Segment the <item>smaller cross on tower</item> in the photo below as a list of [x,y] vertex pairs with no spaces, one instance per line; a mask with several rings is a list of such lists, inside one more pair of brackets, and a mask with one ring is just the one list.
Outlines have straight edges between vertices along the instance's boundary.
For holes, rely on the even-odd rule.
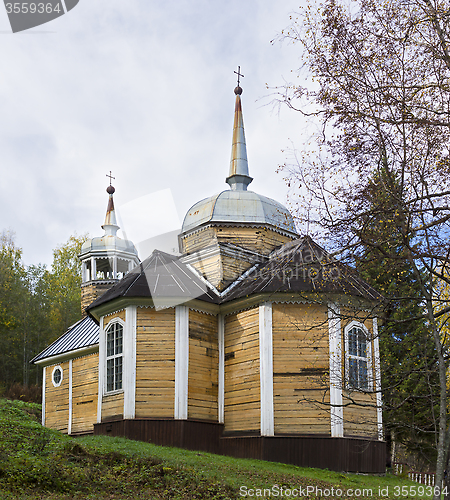
[[235,70],[234,73],[238,75],[237,84],[239,88],[240,85],[240,77],[244,77],[244,75],[240,73],[240,66],[238,66],[238,71],[236,72]]
[[110,185],[111,187],[112,179],[114,179],[116,178],[112,176],[112,173],[111,170],[109,174],[106,174],[106,176],[110,178]]

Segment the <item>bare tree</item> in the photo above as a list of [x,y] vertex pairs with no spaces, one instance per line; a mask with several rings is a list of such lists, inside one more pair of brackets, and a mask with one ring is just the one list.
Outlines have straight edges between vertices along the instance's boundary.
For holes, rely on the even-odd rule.
[[[434,343],[437,356],[436,369],[439,375],[439,407],[436,473],[437,486],[441,484],[447,460],[450,437],[447,410],[447,342],[442,333],[440,318],[450,311],[449,301],[439,290],[435,283],[448,283],[450,213],[449,208],[450,184],[450,160],[448,147],[450,136],[450,60],[448,48],[450,33],[450,5],[447,1],[413,0],[380,2],[376,0],[358,0],[349,4],[328,0],[319,5],[309,3],[279,37],[299,43],[303,49],[304,75],[313,79],[310,85],[288,85],[279,91],[282,99],[289,107],[318,120],[322,127],[316,138],[318,152],[297,155],[294,164],[283,167],[292,184],[303,186],[300,209],[307,214],[308,228],[330,241],[339,242],[342,256],[354,261],[355,256],[368,248],[394,263],[405,258],[412,269],[421,293],[429,332]],[[368,195],[370,183],[375,177],[380,202]],[[382,239],[374,238],[374,227],[382,219],[385,225]]]

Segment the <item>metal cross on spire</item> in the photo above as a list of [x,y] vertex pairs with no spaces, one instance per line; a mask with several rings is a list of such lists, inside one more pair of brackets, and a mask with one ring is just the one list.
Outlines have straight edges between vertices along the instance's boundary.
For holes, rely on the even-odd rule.
[[112,173],[111,170],[109,174],[106,174],[106,176],[110,178],[110,185],[111,187],[112,179],[114,179],[116,178],[112,176]]
[[240,73],[240,66],[238,66],[238,71],[236,72],[235,70],[234,73],[238,75],[237,84],[239,88],[240,85],[240,77],[244,77],[244,75]]

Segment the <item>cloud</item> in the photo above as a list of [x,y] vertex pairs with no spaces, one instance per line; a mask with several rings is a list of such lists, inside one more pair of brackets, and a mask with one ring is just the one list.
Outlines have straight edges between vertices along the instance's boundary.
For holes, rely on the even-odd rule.
[[296,67],[298,62],[291,49],[270,45],[269,40],[289,22],[288,15],[298,4],[290,0],[281,5],[269,0],[232,0],[228,3],[200,0],[158,2],[137,0],[101,0],[90,2],[84,0],[65,16],[28,32],[8,34],[9,24],[6,13],[0,10],[0,64],[4,69],[0,83],[2,113],[0,118],[1,186],[0,199],[1,229],[10,227],[16,232],[26,263],[51,262],[51,250],[75,232],[100,236],[107,200],[105,175],[112,169],[116,190],[115,200],[119,207],[154,192],[171,189],[179,219],[195,202],[227,187],[224,182],[229,166],[234,100],[235,70],[239,63],[245,76],[243,102],[250,171],[255,180],[250,188],[285,203],[286,188],[275,170],[283,158],[282,152],[300,118],[289,113],[276,116],[257,99],[266,94],[265,83],[278,84],[284,72]]

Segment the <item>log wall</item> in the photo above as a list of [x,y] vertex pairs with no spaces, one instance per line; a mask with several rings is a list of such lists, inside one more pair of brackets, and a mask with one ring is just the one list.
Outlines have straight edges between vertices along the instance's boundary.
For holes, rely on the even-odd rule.
[[101,281],[93,281],[86,284],[82,284],[81,289],[81,311],[82,317],[86,316],[85,308],[89,306],[92,302],[102,295],[114,285],[118,280],[108,280],[103,282]]
[[330,435],[331,429],[329,407],[329,376],[328,311],[326,306],[307,304],[273,304],[273,352],[274,374],[273,380],[274,402],[274,422],[276,434],[292,433]]
[[124,402],[124,392],[119,392],[119,393],[103,395],[102,402],[102,409],[101,418],[102,422],[103,422],[118,418],[123,418]]
[[174,308],[157,311],[152,308],[143,308],[137,307],[136,360],[136,418],[143,417],[173,417],[174,413],[175,379],[175,312]]
[[262,254],[267,255],[274,249],[291,240],[293,237],[286,236],[267,228],[261,227],[241,227],[215,226],[193,233],[182,239],[182,254],[189,254],[210,246],[219,242],[230,243]]
[[125,322],[126,320],[126,311],[123,309],[117,312],[104,316],[104,326],[103,324],[105,331],[107,328],[109,323],[113,320],[117,318],[119,318],[123,321]]
[[224,414],[225,432],[260,431],[260,375],[259,352],[259,308],[249,310],[230,315],[225,318],[225,391]]
[[377,439],[377,433],[378,431],[377,424],[376,398],[375,394],[364,394],[360,392],[343,390],[343,405],[350,404],[344,407],[344,437],[360,437],[373,439]]
[[79,358],[73,360],[72,395],[72,433],[92,432],[94,423],[96,423],[97,419],[98,385],[98,361],[99,359],[98,352],[90,355]]
[[[45,394],[45,426],[49,428],[58,430],[64,433],[68,433],[69,407],[69,362],[67,361],[62,363],[51,365],[46,367]],[[54,387],[52,381],[52,373],[55,366],[61,366],[63,373],[63,378],[60,387]]]
[[217,422],[218,416],[218,350],[217,317],[200,312],[189,310],[189,378],[188,401],[188,417],[192,419],[203,419]]

